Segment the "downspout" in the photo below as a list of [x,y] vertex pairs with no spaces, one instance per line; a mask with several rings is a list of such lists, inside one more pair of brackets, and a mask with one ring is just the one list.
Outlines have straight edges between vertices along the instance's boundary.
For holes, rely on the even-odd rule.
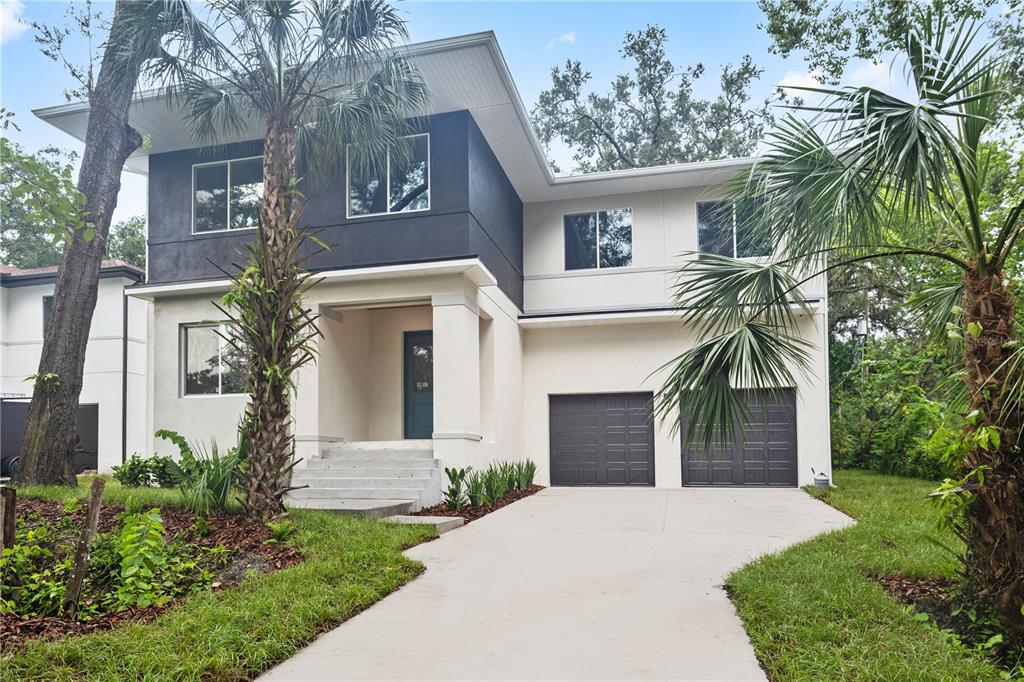
[[127,456],[127,395],[128,377],[127,373],[128,363],[128,297],[122,289],[123,308],[122,319],[122,412],[121,419],[122,423],[121,428],[122,454],[121,461],[123,465],[126,462]]

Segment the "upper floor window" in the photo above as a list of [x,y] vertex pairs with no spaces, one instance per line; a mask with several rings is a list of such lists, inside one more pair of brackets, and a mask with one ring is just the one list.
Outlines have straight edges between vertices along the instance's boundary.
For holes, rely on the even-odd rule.
[[193,232],[197,233],[214,231],[257,228],[263,189],[263,165],[262,156],[211,163],[193,165]]
[[429,174],[429,134],[418,134],[406,137],[407,147],[402,153],[389,152],[385,163],[378,169],[359,170],[352,167],[349,158],[348,169],[348,217],[355,217],[402,212],[430,210]]
[[725,201],[697,202],[699,242],[699,250],[704,253],[711,253],[733,258],[750,258],[771,256],[773,251],[770,237],[756,228],[754,211],[740,203]]
[[182,385],[184,395],[215,395],[240,394],[245,392],[245,380],[240,368],[242,360],[231,344],[226,341],[223,336],[231,333],[232,325],[228,323],[187,325],[183,327],[181,338],[182,347],[183,377]]
[[624,267],[632,265],[632,210],[627,208],[571,214],[563,216],[565,243],[565,270]]

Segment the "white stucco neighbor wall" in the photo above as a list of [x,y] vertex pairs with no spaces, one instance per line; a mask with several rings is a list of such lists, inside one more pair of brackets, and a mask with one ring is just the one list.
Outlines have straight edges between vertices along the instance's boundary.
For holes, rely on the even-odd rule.
[[[86,355],[80,404],[98,404],[98,464],[100,471],[108,471],[122,459],[123,321],[124,288],[134,282],[126,278],[100,278],[96,308],[92,319]],[[50,283],[23,287],[2,287],[0,294],[0,394],[31,396],[32,387],[24,379],[37,371],[43,338],[43,297],[53,294],[54,285]],[[126,443],[128,454],[147,451],[149,430],[146,401],[147,363],[146,358],[149,306],[146,301],[128,299],[128,329]]]

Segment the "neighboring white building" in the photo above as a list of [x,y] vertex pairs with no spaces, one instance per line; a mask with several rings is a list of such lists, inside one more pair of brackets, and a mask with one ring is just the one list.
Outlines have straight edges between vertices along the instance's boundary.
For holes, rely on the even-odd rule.
[[[125,288],[144,280],[143,270],[122,261],[110,260],[103,263],[100,275],[97,302],[91,325],[80,399],[79,425],[80,447],[84,450],[80,462],[105,472],[122,462],[125,455],[149,451],[150,437],[146,408],[147,364],[146,348],[150,305],[145,301],[125,296]],[[0,425],[4,457],[19,449],[24,417],[33,388],[25,378],[37,372],[43,340],[44,319],[54,290],[57,267],[20,269],[0,264],[0,393],[3,399],[3,421]]]
[[[433,99],[418,126],[410,162],[376,178],[340,177],[327,189],[308,189],[304,219],[333,250],[309,262],[320,280],[305,300],[319,315],[318,362],[299,372],[294,408],[297,449],[306,462],[295,475],[315,485],[301,494],[310,497],[416,498],[406,480],[431,477],[417,468],[416,457],[432,457],[445,465],[482,467],[494,460],[530,457],[539,464],[538,483],[557,485],[797,485],[811,482],[812,470],[830,472],[826,280],[809,282],[801,291],[812,312],[803,318],[802,333],[813,346],[811,366],[778,404],[750,394],[754,419],[735,448],[685,452],[670,427],[652,421],[649,402],[666,375],[661,368],[695,340],[672,309],[673,272],[694,251],[723,248],[740,257],[764,257],[768,253],[737,252],[732,223],[714,219],[707,209],[721,194],[720,185],[752,162],[744,159],[556,177],[546,160],[491,32],[409,46],[408,51],[426,78]],[[143,94],[132,107],[131,123],[151,141],[128,165],[150,174],[148,277],[131,294],[152,302],[149,400],[154,428],[174,428],[189,437],[231,443],[245,402],[214,329],[225,317],[214,305],[229,285],[219,268],[230,268],[255,228],[255,202],[262,185],[260,123],[215,149],[196,149],[182,111],[169,110],[166,97]],[[35,112],[43,119],[80,138],[87,105],[63,105]],[[322,466],[324,456],[353,459],[347,478]],[[429,480],[419,502],[437,498],[437,476]]]

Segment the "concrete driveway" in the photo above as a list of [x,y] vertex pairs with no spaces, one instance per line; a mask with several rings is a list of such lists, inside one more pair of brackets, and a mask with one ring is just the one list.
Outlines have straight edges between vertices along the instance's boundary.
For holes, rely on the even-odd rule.
[[428,567],[424,575],[320,639],[260,679],[267,680],[406,679],[608,679],[765,680],[742,626],[721,585],[726,575],[757,556],[853,523],[848,517],[794,489],[586,489],[551,488],[407,552]]

